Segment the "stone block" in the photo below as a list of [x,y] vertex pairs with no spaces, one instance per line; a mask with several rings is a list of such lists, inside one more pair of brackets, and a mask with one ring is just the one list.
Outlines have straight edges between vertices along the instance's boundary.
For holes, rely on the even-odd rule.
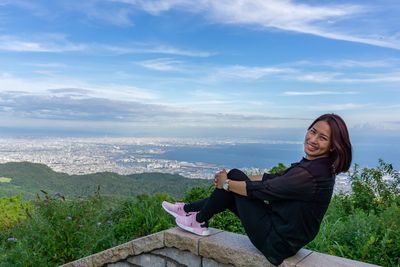
[[111,263],[123,260],[132,255],[133,255],[133,252],[132,241],[131,241],[106,250],[93,255],[92,254],[92,258],[93,266],[101,266],[108,263]]
[[221,263],[228,264],[232,264],[236,266],[250,267],[251,266],[273,266],[251,243],[247,236],[228,232],[222,232],[212,236],[206,237],[199,241],[199,255],[208,258],[214,259]]
[[127,262],[134,264],[135,266],[152,267],[165,267],[166,263],[165,259],[156,255],[148,254],[143,254],[139,255],[128,258]]
[[164,249],[155,250],[150,253],[157,255],[161,255],[169,259],[171,259],[176,262],[182,265],[193,267],[201,267],[201,257],[194,254],[188,251],[184,251],[174,248],[162,248]]
[[168,261],[167,259],[166,264],[166,266],[169,267],[181,267],[181,266],[175,263],[176,262]]
[[[191,233],[185,231],[177,227],[165,231],[164,234],[164,242],[165,246],[169,247],[173,247],[177,248],[181,250],[187,250],[191,252],[196,255],[200,254],[199,253],[199,249],[198,245],[200,239],[205,238],[205,237],[198,236]],[[215,229],[213,228],[209,228],[209,231],[210,229],[212,235],[214,235],[220,232],[222,232],[222,230]]]
[[203,257],[202,260],[202,267],[234,267],[234,265],[228,264],[220,263],[212,259],[207,258]]
[[312,251],[306,249],[302,249],[298,251],[297,254],[284,260],[284,262],[280,265],[278,266],[283,267],[295,267],[299,265],[296,265],[312,253]]
[[133,253],[129,255],[136,255],[154,250],[154,249],[163,248],[164,246],[164,231],[163,231],[143,237],[135,239],[136,240],[131,241],[133,250]]
[[72,262],[70,262],[60,266],[61,267],[94,267],[92,260],[92,257],[94,256],[87,256],[89,257],[82,258]]
[[376,267],[379,265],[375,265],[357,261],[352,260],[335,256],[324,254],[316,252],[313,252],[295,266],[302,267],[338,267],[336,266],[345,267]]
[[[113,267],[146,266],[178,267],[187,266],[221,267],[244,266],[263,266],[268,267],[273,266],[251,243],[247,236],[233,233],[226,232],[216,229],[210,228],[212,235],[205,237],[198,236],[177,228],[173,228],[162,232],[136,239],[126,243],[93,255],[63,265],[60,267],[95,267],[106,266]],[[350,267],[373,267],[378,265],[370,264],[329,255],[311,251],[302,248],[297,254],[285,260],[279,267],[314,267],[318,266],[329,267],[337,266]]]
[[108,267],[132,267],[132,265],[125,261],[121,262],[118,262],[105,265]]

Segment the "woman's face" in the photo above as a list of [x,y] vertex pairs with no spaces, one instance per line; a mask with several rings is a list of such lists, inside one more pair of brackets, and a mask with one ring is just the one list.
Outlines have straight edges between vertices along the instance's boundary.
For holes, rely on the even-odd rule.
[[307,131],[304,142],[304,150],[307,159],[311,160],[315,159],[319,157],[326,156],[329,154],[331,147],[331,130],[329,124],[325,121],[318,121]]

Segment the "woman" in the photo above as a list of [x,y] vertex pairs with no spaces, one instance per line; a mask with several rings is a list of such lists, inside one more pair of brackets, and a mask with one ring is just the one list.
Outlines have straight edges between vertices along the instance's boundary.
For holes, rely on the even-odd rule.
[[323,217],[331,200],[336,174],[348,171],[352,158],[352,150],[348,132],[345,122],[336,114],[326,114],[317,118],[309,127],[305,136],[304,147],[305,156],[300,162],[293,164],[284,172],[277,174],[267,174],[248,177],[240,170],[234,169],[227,173],[223,170],[215,175],[214,183],[216,188],[208,198],[192,203],[162,203],[163,208],[175,217],[178,226],[197,235],[209,235],[208,227],[208,220],[214,215],[227,209],[231,210],[239,217],[250,240],[266,257],[272,264],[279,265],[286,258],[296,254],[298,250],[314,239],[318,232]]

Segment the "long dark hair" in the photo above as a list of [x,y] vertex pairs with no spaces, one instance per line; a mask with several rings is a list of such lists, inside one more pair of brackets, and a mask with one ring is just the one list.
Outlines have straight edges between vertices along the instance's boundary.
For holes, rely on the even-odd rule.
[[344,121],[341,117],[336,114],[326,114],[322,115],[316,119],[314,121],[309,127],[308,130],[312,128],[317,121],[324,121],[328,123],[330,127],[331,131],[331,144],[330,155],[333,160],[333,173],[337,174],[339,173],[348,171],[350,167],[352,159],[352,148],[347,127]]

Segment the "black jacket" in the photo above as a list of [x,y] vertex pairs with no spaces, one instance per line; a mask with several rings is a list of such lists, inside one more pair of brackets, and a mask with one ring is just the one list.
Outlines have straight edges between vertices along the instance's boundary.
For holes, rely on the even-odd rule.
[[284,172],[279,174],[264,174],[262,181],[246,181],[246,188],[248,197],[264,200],[271,211],[272,228],[263,246],[259,249],[267,258],[273,264],[278,265],[286,258],[296,254],[298,250],[314,239],[319,230],[322,219],[328,207],[332,196],[335,180],[335,176],[332,172],[332,159],[328,157],[324,157],[313,160],[308,160],[304,158],[299,162],[294,164]]

